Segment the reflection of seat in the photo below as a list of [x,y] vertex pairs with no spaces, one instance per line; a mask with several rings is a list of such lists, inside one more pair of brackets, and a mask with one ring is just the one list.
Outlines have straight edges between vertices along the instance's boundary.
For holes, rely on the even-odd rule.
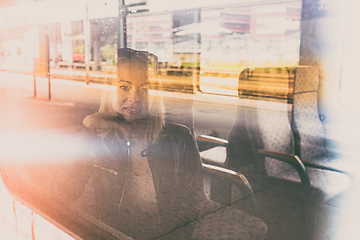
[[[242,99],[240,99],[241,105],[239,102],[236,120],[229,137],[228,141],[202,136],[198,137],[197,139],[199,143],[210,142],[213,146],[209,149],[201,152],[201,156],[205,162],[237,170],[245,165],[251,164],[252,160],[252,154],[250,141],[247,132],[245,122],[245,113]],[[288,74],[286,70],[282,68],[262,68],[255,71],[249,68],[242,71],[239,77],[239,85],[238,92],[243,98],[245,97],[251,99],[266,99],[270,98],[279,99],[287,99],[288,96],[289,80]]]
[[[263,220],[267,222],[269,229],[275,228],[270,235],[271,238],[278,239],[316,239],[316,225],[321,224],[318,217],[320,214],[325,220],[327,212],[322,212],[318,204],[327,200],[349,188],[351,184],[350,179],[344,174],[327,170],[305,167],[301,159],[294,154],[294,140],[289,119],[289,113],[288,100],[274,101],[254,100],[248,99],[248,106],[245,110],[246,125],[252,145],[254,153],[253,162],[260,184],[261,191],[256,191],[256,196],[264,215],[260,215]],[[262,69],[255,69],[252,71],[262,71]],[[282,204],[277,203],[277,199]],[[246,84],[245,80],[242,84]],[[240,97],[245,97],[240,94]]]
[[[103,174],[99,176],[105,181],[110,179],[109,185],[101,185],[107,188],[114,186],[116,172],[109,169],[101,168],[98,172],[93,172],[96,169],[83,169],[89,164],[74,161],[53,162],[29,162],[25,165],[7,164],[0,168],[2,174],[17,187],[16,195],[37,209],[39,209],[58,221],[71,231],[85,239],[99,239],[99,235],[106,239],[128,239],[119,231],[113,228],[104,220],[98,217],[96,209],[98,206],[96,202],[95,188],[97,174]],[[208,233],[212,239],[219,237],[224,239],[228,236],[244,239],[265,239],[267,232],[266,223],[254,216],[257,212],[257,207],[251,187],[244,176],[235,172],[204,164],[203,168],[208,175],[218,175],[231,180],[244,191],[237,202],[248,203],[246,210],[242,211],[228,206],[224,206],[211,201],[205,201],[200,205],[201,209],[200,218],[194,233],[194,239],[208,239]],[[95,174],[87,181],[80,180],[84,177],[87,180],[87,171],[91,171]],[[77,137],[80,130],[75,129],[70,133]],[[178,235],[167,237],[158,239],[178,239]],[[63,147],[68,150],[70,145],[74,145],[72,141],[67,141],[68,145]],[[205,198],[203,188],[198,194]],[[104,199],[104,203],[101,207],[106,207],[108,202]],[[83,188],[82,184],[86,184],[85,189],[80,191],[76,191]],[[196,148],[188,149],[192,153]],[[192,170],[185,173],[193,174]],[[86,143],[85,150],[90,145]],[[88,150],[84,154],[90,154]],[[173,229],[175,235],[177,229]],[[182,227],[187,228],[185,223]],[[85,159],[90,159],[87,155]],[[99,161],[104,164],[104,160]],[[170,199],[174,196],[170,194]],[[193,183],[190,179],[189,184]]]
[[205,144],[208,145],[208,149],[199,152],[203,162],[209,164],[217,166],[225,167],[227,162],[227,153],[228,141],[226,140],[211,136],[203,135],[199,135],[196,139],[198,143],[200,146]]
[[353,177],[358,170],[357,165],[351,158],[343,158],[327,151],[325,144],[325,133],[324,128],[320,120],[318,110],[318,92],[319,77],[317,69],[315,67],[307,66],[299,66],[292,70],[295,74],[293,93],[294,101],[292,107],[292,127],[295,139],[295,152],[302,160],[306,166],[311,166],[326,169],[331,169],[335,171],[344,172]]
[[[242,107],[238,106],[235,124],[233,126],[228,140],[206,135],[201,135],[196,138],[199,146],[201,159],[204,163],[221,167],[243,173],[246,169],[246,177],[249,177],[249,166],[251,169],[252,157],[252,153],[250,140],[249,140],[245,124],[245,119],[244,110]],[[213,200],[225,204],[229,204],[232,202],[231,193],[232,191],[231,182],[213,176],[210,187],[212,191],[216,193],[211,196]],[[210,184],[206,181],[204,182],[209,184]]]
[[[261,71],[253,71],[253,69],[246,69],[241,72],[239,78],[239,85],[238,92],[241,97],[238,102],[237,116],[229,137],[228,141],[207,136],[202,135],[197,138],[198,143],[203,144],[207,142],[212,148],[200,152],[200,154],[204,162],[243,172],[247,177],[251,177],[254,175],[252,169],[253,154],[249,137],[247,132],[245,120],[245,107],[247,103],[247,100],[243,101],[245,97],[251,99],[266,99],[270,97],[278,99],[287,99],[288,90],[288,74],[286,70],[282,68],[262,68]],[[220,188],[224,188],[227,186],[220,186]]]
[[[244,239],[264,239],[267,233],[267,228],[264,222],[253,216],[237,209],[215,203],[211,201],[203,201],[200,205],[201,212],[200,218],[196,225],[195,231],[193,235],[195,239],[206,239],[208,235],[212,238],[220,236],[240,236]],[[238,202],[250,202],[252,208],[248,208],[246,212],[257,212],[257,208],[253,198],[253,193],[249,184],[244,177],[240,174],[217,167],[211,166],[204,164],[201,168],[210,174],[218,175],[233,180],[235,185],[238,185],[244,192]],[[175,183],[168,187],[177,188],[179,192],[183,189],[193,194],[191,185],[195,184],[194,173],[201,177],[197,179],[202,179],[203,171],[196,173],[196,167],[190,166],[184,174],[187,177],[181,178],[180,183],[185,188],[180,188]],[[174,210],[179,209],[179,213],[189,211],[187,208],[192,208],[183,200],[190,199],[195,195],[187,196],[187,199],[181,199],[182,194],[174,199],[172,194],[166,192],[166,196],[163,195],[162,202],[160,202],[162,196],[157,194],[158,204],[168,202],[170,197],[172,204],[176,205]],[[186,234],[187,226],[190,226],[192,221],[187,221],[181,226],[173,229],[157,239],[179,239],[182,233]],[[188,159],[193,160],[197,153],[197,149],[189,147],[189,142],[182,142],[183,144],[175,145],[178,152],[187,153]],[[168,222],[175,222],[179,216],[173,211],[167,211],[166,215]],[[166,168],[159,168],[151,170],[156,182],[156,176],[162,174],[167,174]],[[200,192],[196,192],[196,197],[199,193],[201,199],[205,199],[205,195],[202,188]],[[173,138],[180,142],[181,136],[175,135]],[[169,177],[166,184],[173,183]],[[228,228],[223,228],[224,224],[228,224]],[[149,157],[152,150],[147,150]],[[166,146],[162,141],[161,146]],[[158,148],[153,152],[159,152]],[[164,186],[166,183],[160,183]],[[180,149],[183,145],[183,150]]]
[[[301,182],[306,191],[310,191],[318,197],[323,200],[335,195],[349,186],[349,180],[347,176],[340,173],[322,170],[314,168],[305,168],[300,158],[294,154],[294,140],[292,131],[290,126],[287,100],[279,101],[249,100],[250,108],[246,108],[245,114],[246,116],[246,124],[247,128],[254,152],[254,164],[256,168],[263,176],[294,182]],[[253,69],[252,72],[263,72],[263,69]],[[251,72],[245,69],[244,72]],[[282,71],[287,72],[284,68]],[[246,85],[246,81],[242,83]],[[241,76],[243,76],[247,79],[242,73]],[[240,93],[240,98],[243,97]]]
[[[351,182],[348,176],[337,172],[305,167],[299,157],[294,154],[294,141],[289,119],[288,99],[282,97],[292,95],[284,92],[279,98],[273,97],[271,101],[263,101],[264,97],[256,93],[242,91],[242,89],[251,89],[246,85],[250,73],[252,76],[261,75],[265,77],[267,73],[277,72],[281,76],[289,76],[284,68],[268,69],[254,69],[246,69],[240,74],[239,85],[239,95],[241,103],[235,125],[228,143],[224,144],[227,148],[227,156],[224,166],[236,169],[250,177],[251,183],[254,187],[257,199],[261,204],[260,217],[266,221],[270,230],[276,227],[276,232],[274,237],[274,229],[270,236],[275,238],[282,237],[286,238],[298,234],[301,239],[309,239],[311,234],[308,230],[314,227],[315,214],[313,200],[323,201],[332,197],[343,191],[350,186]],[[230,145],[238,146],[238,160],[231,163],[229,156],[234,151],[230,150]],[[243,145],[247,145],[250,140],[254,151],[253,157],[251,153],[245,153]],[[283,220],[281,229],[278,225],[279,219]],[[275,198],[282,202],[278,208]],[[207,137],[201,136],[198,140],[204,141]],[[253,176],[252,165],[257,171]],[[252,157],[251,163],[245,159]],[[212,162],[217,162],[214,155]],[[254,175],[259,177],[252,179]]]
[[252,154],[250,141],[248,138],[245,123],[245,115],[244,108],[238,105],[237,108],[237,113],[236,117],[235,122],[230,132],[228,140],[223,139],[213,136],[213,134],[209,135],[205,133],[205,134],[198,135],[196,139],[199,145],[200,155],[204,163],[210,164],[223,167],[234,170],[238,170],[240,166],[242,167],[251,163],[252,161]]
[[[267,235],[267,227],[265,223],[258,218],[258,213],[256,201],[251,186],[243,174],[220,167],[226,165],[226,151],[227,141],[222,139],[206,136],[199,136],[198,144],[202,138],[204,144],[209,144],[216,147],[200,152],[203,162],[203,168],[205,183],[204,192],[206,196],[202,196],[210,200],[201,203],[201,212],[193,236],[194,239],[232,239],[265,239]],[[193,95],[184,95],[187,99],[175,99],[163,98],[166,111],[166,122],[184,125],[194,131]],[[229,199],[224,200],[222,197],[218,198],[213,196],[221,196],[222,192],[220,188],[212,187],[220,181],[227,181],[227,185],[233,187],[234,194],[229,193]],[[210,132],[205,129],[200,128],[200,132]],[[210,160],[215,158],[217,162]],[[217,160],[220,156],[221,160]]]
[[209,175],[219,176],[231,180],[234,185],[242,189],[242,194],[233,200],[233,205],[238,204],[245,208],[244,212],[235,208],[224,205],[211,201],[205,201],[201,207],[200,219],[194,232],[193,238],[198,239],[265,239],[267,235],[267,227],[265,223],[257,217],[258,215],[258,211],[256,201],[251,187],[245,176],[237,172],[219,167],[206,164],[202,164],[206,174]]
[[[313,168],[305,167],[302,161],[298,156],[294,155],[294,143],[293,136],[288,119],[287,104],[261,101],[253,102],[252,103],[254,108],[247,109],[246,116],[246,122],[254,152],[254,164],[261,177],[265,178],[267,183],[269,183],[269,177],[295,183],[301,182],[306,197],[309,192],[311,197],[322,201],[338,194],[350,186],[350,179],[345,175],[340,173]],[[294,189],[288,188],[290,192]]]

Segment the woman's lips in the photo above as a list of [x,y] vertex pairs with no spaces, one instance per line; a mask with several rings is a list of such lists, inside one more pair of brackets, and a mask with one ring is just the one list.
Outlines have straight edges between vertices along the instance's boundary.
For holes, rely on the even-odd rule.
[[127,112],[131,114],[135,114],[140,113],[140,109],[136,108],[129,107],[126,107],[123,109]]

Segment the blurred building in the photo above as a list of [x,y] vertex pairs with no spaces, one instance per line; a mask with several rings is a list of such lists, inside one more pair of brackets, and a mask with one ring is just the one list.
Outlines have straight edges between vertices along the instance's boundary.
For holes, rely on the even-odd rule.
[[[127,15],[127,46],[136,49],[156,53],[164,66],[190,69],[201,68],[203,73],[221,72],[238,74],[244,67],[259,66],[282,66],[295,64],[299,58],[301,5],[301,1],[249,6],[239,0],[239,4],[219,7],[209,7],[168,11],[159,13],[152,11]],[[66,1],[7,0],[1,1],[0,18],[0,45],[1,55],[0,63],[31,65],[33,60],[36,56],[39,42],[38,35],[43,34],[49,36],[49,48],[52,67],[68,66],[72,65],[81,66],[85,61],[85,56],[89,53],[90,69],[99,69],[103,66],[115,66],[116,58],[118,27],[118,0],[94,1],[90,0]],[[42,26],[41,31],[37,26]]]

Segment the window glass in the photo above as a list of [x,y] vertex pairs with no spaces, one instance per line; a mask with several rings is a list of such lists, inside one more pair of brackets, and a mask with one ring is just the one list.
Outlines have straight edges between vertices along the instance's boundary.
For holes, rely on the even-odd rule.
[[[356,4],[329,0],[244,1],[240,0],[208,1],[123,1],[111,0],[27,1],[0,2],[0,163],[2,182],[14,198],[12,216],[4,220],[4,226],[13,224],[13,234],[41,237],[34,229],[38,227],[34,216],[39,215],[70,236],[82,239],[241,239],[344,239],[349,232],[357,236],[356,227],[349,229],[352,209],[356,209],[356,181],[360,167],[351,157],[346,161],[344,156],[358,156],[355,139],[348,136],[358,129],[354,111],[346,111],[356,105],[356,58],[358,51],[356,31]],[[21,208],[24,203],[31,212]],[[31,224],[20,223],[26,218]],[[345,118],[353,119],[343,124]],[[5,202],[1,193],[0,202]]]

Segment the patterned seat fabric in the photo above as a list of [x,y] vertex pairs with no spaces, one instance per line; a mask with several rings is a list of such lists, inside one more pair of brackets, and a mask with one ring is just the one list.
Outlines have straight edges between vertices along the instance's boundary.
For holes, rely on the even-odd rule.
[[[264,101],[252,101],[251,104],[253,108],[248,110],[246,113],[246,123],[249,131],[249,135],[253,145],[257,149],[265,149],[292,154],[294,151],[294,146],[293,137],[287,115],[287,103],[280,103]],[[258,166],[260,171],[265,172],[268,177],[275,177],[283,172],[288,171],[292,168],[289,164],[267,157],[264,159],[261,157],[253,156],[259,161]]]
[[317,93],[319,81],[318,72],[315,67],[307,66],[300,66],[295,69],[294,92],[293,94],[294,100],[292,111],[292,127],[295,135],[296,147],[296,152],[303,161],[307,162],[311,162],[315,159],[326,155],[325,140],[324,142],[325,132],[323,126],[319,118],[317,101],[318,95]]
[[267,237],[268,230],[266,224],[261,220],[237,209],[221,205],[212,201],[206,201],[202,203],[201,208],[200,219],[196,226],[192,239],[200,240],[225,239],[259,240]]
[[311,66],[298,66],[295,70],[295,75],[293,91],[294,102],[292,106],[292,120],[291,124],[295,138],[295,153],[305,162],[314,164],[325,167],[330,167],[348,173],[355,181],[356,175],[360,174],[360,167],[358,162],[354,159],[336,156],[326,150],[325,131],[321,121],[320,120],[318,110],[318,95],[319,75],[317,69]]
[[[288,118],[288,114],[287,99],[280,99],[268,101],[257,98],[259,100],[249,100],[248,104],[250,108],[245,109],[245,117],[246,125],[253,149],[267,149],[290,154],[294,152],[294,145],[293,138]],[[249,89],[253,84],[250,80],[255,76],[261,76],[271,82],[281,82],[282,90],[281,96],[287,96],[289,91],[288,88],[289,85],[288,78],[283,76],[288,76],[287,70],[284,68],[256,68],[252,69],[245,69],[240,75],[239,88]],[[283,162],[269,158],[262,159],[255,155],[254,158],[257,170],[270,177],[274,177],[283,172],[292,169],[289,165]],[[239,90],[239,98],[250,98],[245,94]],[[277,84],[273,83],[272,87],[276,88]]]
[[[258,149],[264,148],[264,149],[292,154],[294,154],[294,141],[293,136],[288,119],[287,108],[287,104],[259,101],[253,102],[254,109],[252,112],[248,110],[247,123],[250,131],[250,137],[255,148]],[[351,186],[351,181],[348,176],[340,173],[318,169],[310,168],[306,168],[308,173],[312,189],[312,194],[314,198],[320,201],[323,201],[332,197],[338,194]],[[266,176],[287,181],[300,183],[300,178],[296,170],[287,163],[267,157],[264,158],[260,156],[257,159],[260,172],[264,172]]]
[[[351,181],[349,177],[344,174],[320,169],[310,168],[306,168],[309,176],[310,181],[312,188],[310,193],[310,197],[314,200],[321,202],[331,198],[335,196],[351,186]],[[290,169],[290,170],[282,173],[277,176],[277,178],[288,181],[295,182],[301,182],[298,173],[294,169]]]
[[[291,154],[295,154],[295,149],[294,138],[289,119],[289,107],[287,101],[280,102],[256,100],[250,100],[250,104],[251,108],[247,108],[246,113],[246,124],[254,151],[255,150],[264,149]],[[312,193],[317,195],[318,199],[324,200],[332,197],[344,190],[350,187],[351,183],[349,177],[343,174],[319,169],[310,168],[306,168],[308,173],[312,189]],[[300,178],[295,169],[288,164],[284,162],[267,157],[263,157],[258,155],[254,155],[254,162],[257,170],[265,176],[280,180],[284,180],[288,182],[300,182]],[[304,123],[305,127],[311,131],[312,126],[309,127],[305,125],[310,123]],[[315,140],[311,143],[316,146]]]

